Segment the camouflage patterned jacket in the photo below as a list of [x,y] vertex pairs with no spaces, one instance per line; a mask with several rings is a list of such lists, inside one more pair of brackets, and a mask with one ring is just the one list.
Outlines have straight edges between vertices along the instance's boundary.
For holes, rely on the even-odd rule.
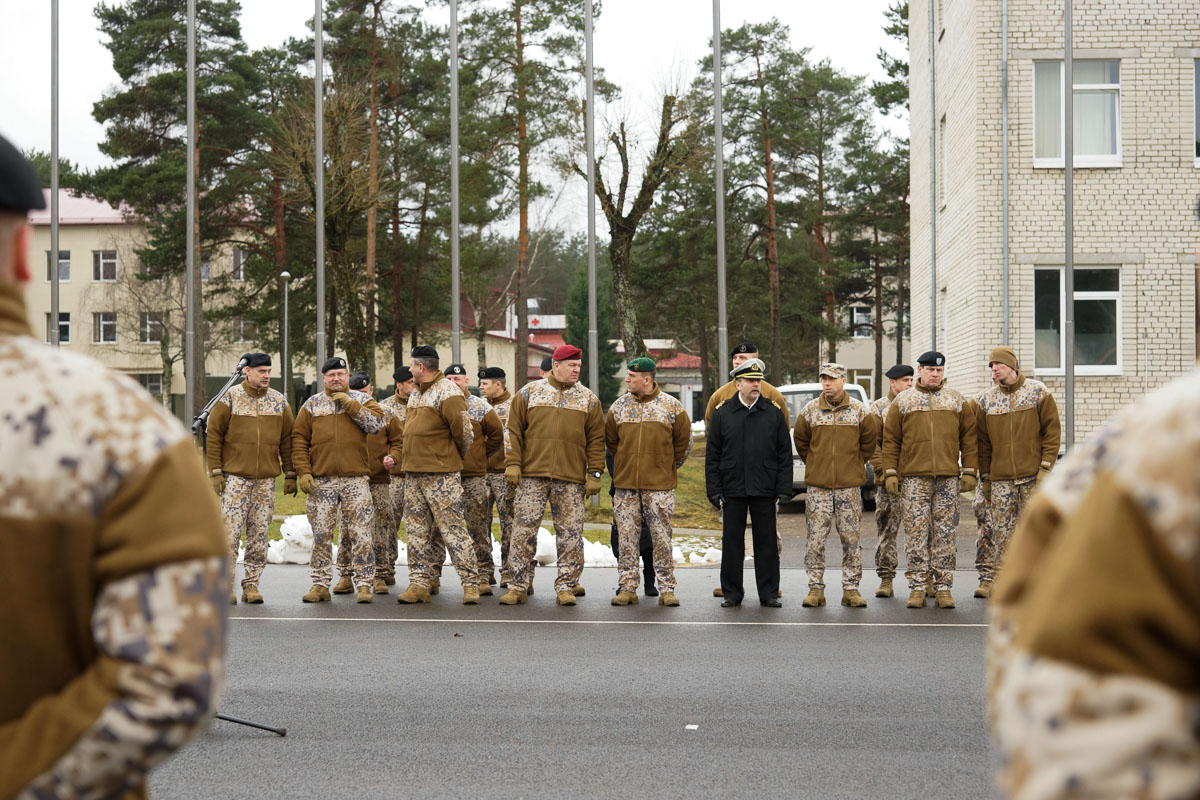
[[464,460],[462,472],[462,477],[477,477],[486,475],[489,461],[496,456],[502,456],[504,451],[504,436],[502,423],[490,404],[482,398],[472,395],[463,389],[467,405],[467,411],[472,423],[473,442]]
[[503,445],[502,450],[489,456],[488,463],[488,472],[504,473],[506,466],[505,459],[510,446],[510,436],[507,425],[511,407],[511,394],[506,391],[499,398],[487,400],[499,419],[502,427]]
[[877,429],[877,441],[875,450],[870,459],[877,482],[881,482],[883,470],[882,465],[882,448],[884,423],[889,409],[896,396],[894,392],[889,390],[888,394],[875,400],[870,406],[871,413],[878,417],[879,421]]
[[675,397],[662,392],[656,382],[652,391],[640,397],[627,393],[619,397],[609,409],[605,427],[605,448],[615,456],[611,472],[615,488],[654,491],[674,490],[677,485],[677,473],[691,451],[693,440],[690,420],[681,403]]
[[212,475],[230,474],[248,478],[272,478],[280,474],[281,468],[287,478],[297,476],[292,464],[292,430],[294,422],[291,410],[281,393],[272,389],[256,389],[243,382],[230,390],[213,408],[207,425],[206,452],[208,469]]
[[460,388],[438,371],[429,381],[417,387],[409,398],[404,428],[404,471],[423,473],[457,473],[462,471],[464,456],[469,452],[474,436],[465,398]]
[[961,394],[943,384],[932,391],[918,381],[913,387],[899,394],[890,406],[884,426],[882,465],[885,479],[891,476],[958,477],[964,474],[977,475],[977,446],[976,417]]
[[48,347],[31,337],[21,296],[14,285],[0,282],[0,429],[0,533],[5,555],[0,561],[1,584],[22,606],[11,608],[0,625],[0,797],[145,797],[145,774],[183,745],[209,722],[222,683],[228,585],[226,537],[217,504],[194,445],[184,428],[137,384],[78,354]]
[[1002,751],[1001,782],[1008,796],[1054,798],[1141,797],[1200,797],[1200,742],[1195,724],[1200,716],[1200,483],[1200,372],[1196,370],[1125,409],[1074,451],[1042,482],[1010,542],[992,602],[989,635],[989,721]]
[[1019,372],[1014,386],[993,385],[979,397],[978,433],[980,474],[986,479],[1003,480],[1033,479],[1041,469],[1049,470],[1057,458],[1062,435],[1057,404],[1043,382],[1029,379]]
[[386,424],[382,430],[367,437],[367,446],[368,460],[371,468],[369,484],[390,484],[390,474],[383,464],[384,457],[391,456],[398,466],[403,463],[403,428],[393,409],[380,403],[380,407],[384,413]]
[[552,377],[527,384],[519,390],[512,400],[508,425],[510,448],[506,455],[506,465],[522,467],[522,477],[541,477],[584,484],[586,473],[604,471],[604,423],[599,398],[580,382],[566,387]]
[[[407,410],[408,395],[402,396],[397,392],[379,402],[380,408],[397,420],[402,434],[405,425]],[[401,458],[391,471],[391,475],[403,475],[403,462]]]
[[837,407],[831,406],[823,393],[807,403],[798,415],[793,433],[793,440],[798,455],[806,465],[805,482],[808,486],[830,489],[859,487],[866,483],[866,462],[874,452],[878,438],[879,420],[865,404],[845,392]]
[[[707,431],[711,424],[712,417],[716,409],[724,402],[734,397],[737,393],[736,382],[732,380],[722,386],[711,395],[705,411],[705,427]],[[761,382],[760,389],[761,396],[772,402],[782,410],[789,429],[792,425],[786,400],[776,387],[765,380]]]
[[371,466],[367,446],[367,437],[383,430],[387,421],[382,410],[374,399],[363,392],[349,389],[345,392],[352,400],[344,409],[339,401],[334,401],[327,390],[306,399],[293,426],[293,462],[298,475],[311,474],[318,477],[341,476],[365,476],[370,474]]

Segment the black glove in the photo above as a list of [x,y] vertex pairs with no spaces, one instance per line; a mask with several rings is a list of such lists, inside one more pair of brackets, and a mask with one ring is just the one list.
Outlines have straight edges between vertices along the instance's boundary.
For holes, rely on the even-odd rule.
[[722,509],[724,501],[723,495],[715,495],[709,497],[710,503],[719,511]]

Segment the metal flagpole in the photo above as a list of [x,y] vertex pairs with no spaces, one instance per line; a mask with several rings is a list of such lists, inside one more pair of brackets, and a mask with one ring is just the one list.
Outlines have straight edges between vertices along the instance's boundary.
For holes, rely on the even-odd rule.
[[195,157],[196,153],[195,106],[195,0],[187,0],[187,103],[186,118],[187,124],[186,215],[186,270],[185,371],[185,419],[191,419],[197,412],[194,380],[198,373],[195,333],[197,310],[197,300],[194,287],[195,269]]
[[315,78],[314,82],[315,102],[314,108],[315,138],[315,204],[316,226],[315,234],[316,266],[316,364],[318,369],[327,357],[325,350],[325,251],[324,164],[323,87],[323,0],[315,0],[314,32],[315,40]]
[[51,188],[50,208],[51,214],[51,239],[49,265],[51,272],[51,299],[49,341],[54,348],[60,346],[60,323],[59,226],[59,24],[59,0],[52,0],[51,7],[51,162],[50,166]]
[[600,354],[598,340],[596,255],[595,250],[595,229],[596,223],[595,206],[594,91],[593,21],[593,9],[592,0],[584,0],[585,12],[586,109],[585,124],[587,163],[588,287],[588,335],[589,385],[594,393],[599,394],[599,362]]
[[1072,0],[1064,0],[1064,161],[1065,259],[1064,264],[1065,408],[1065,442],[1068,452],[1074,447],[1075,334],[1074,327],[1073,180],[1073,73]]
[[457,0],[450,0],[450,176],[451,185],[450,228],[451,263],[451,300],[452,358],[454,363],[461,363],[461,304],[459,228],[460,222],[459,191],[459,107],[458,44],[458,29]]
[[[726,269],[724,183],[722,85],[720,9],[720,0],[713,0],[713,59],[714,115],[715,194],[716,210],[718,337],[718,363],[723,365],[729,351],[726,302]],[[718,384],[725,369],[719,368],[717,372]]]

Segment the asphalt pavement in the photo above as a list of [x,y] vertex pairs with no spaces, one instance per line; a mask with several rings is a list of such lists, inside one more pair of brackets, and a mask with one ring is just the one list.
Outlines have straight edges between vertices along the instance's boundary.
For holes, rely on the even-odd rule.
[[[232,608],[223,713],[288,729],[285,738],[220,720],[151,777],[151,795],[167,798],[520,798],[699,797],[748,798],[971,798],[992,796],[984,710],[985,601],[973,599],[974,570],[956,572],[956,610],[906,610],[903,579],[892,599],[873,598],[879,580],[869,570],[862,581],[868,609],[840,607],[840,572],[826,572],[829,608],[800,608],[807,581],[803,569],[783,569],[783,609],[762,608],[753,597],[751,568],[745,574],[751,593],[739,608],[723,609],[710,592],[718,583],[717,568],[679,568],[679,608],[666,608],[643,596],[638,607],[611,607],[616,569],[588,568],[582,580],[589,593],[572,609],[554,605],[553,567],[539,569],[529,605],[506,608],[487,596],[479,606],[462,606],[459,584],[448,567],[442,590],[429,605],[400,606],[393,593],[359,606],[350,594],[316,606],[299,602],[309,583],[307,567],[270,565],[260,585],[267,604]],[[802,543],[785,540],[785,567],[801,557]],[[967,536],[960,538],[960,566],[969,565],[974,551]],[[868,565],[873,542],[863,541]]]

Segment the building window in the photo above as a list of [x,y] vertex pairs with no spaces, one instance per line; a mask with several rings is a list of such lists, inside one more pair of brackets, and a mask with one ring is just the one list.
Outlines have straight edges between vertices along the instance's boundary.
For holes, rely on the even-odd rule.
[[211,261],[208,257],[204,257],[201,262],[200,269],[200,277],[202,281],[207,281],[211,279]]
[[[1074,269],[1075,366],[1078,374],[1119,374],[1122,367],[1120,270],[1116,267],[1088,267]],[[1040,373],[1061,374],[1066,370],[1062,321],[1065,316],[1064,291],[1065,277],[1063,268],[1036,268],[1034,275],[1035,370]]]
[[239,317],[236,322],[239,342],[250,342],[255,339],[256,331],[256,327],[253,322],[247,320],[243,317]]
[[849,369],[848,382],[857,384],[863,388],[869,401],[875,399],[874,388],[874,375],[872,369]]
[[872,321],[872,308],[864,306],[851,307],[849,314],[849,327],[852,338],[862,338],[867,339],[872,338],[874,331],[874,327]]
[[[71,273],[70,264],[70,250],[59,250],[59,282],[69,282]],[[47,264],[46,277],[47,282],[52,281],[52,272],[50,251],[45,251]]]
[[139,316],[139,341],[143,343],[159,343],[163,340],[164,317],[163,312],[142,312]]
[[116,280],[117,264],[117,256],[116,251],[108,250],[110,251],[93,251],[93,280],[99,282],[110,282]]
[[[1075,165],[1083,167],[1121,166],[1120,85],[1120,61],[1075,61],[1073,65],[1073,140]],[[1064,90],[1063,61],[1034,61],[1034,167],[1064,167]]]
[[1194,61],[1194,152],[1195,166],[1200,167],[1200,58]]
[[233,266],[231,276],[232,280],[236,281],[240,281],[244,280],[244,272],[245,252],[240,248],[233,249]]
[[156,398],[161,399],[163,394],[162,377],[162,373],[142,373],[134,375],[142,387],[150,394]]
[[98,312],[93,314],[93,343],[115,343],[117,340],[116,330],[117,322],[117,316],[116,312]]
[[[71,334],[70,313],[66,312],[59,312],[59,344],[69,344],[71,340]],[[46,327],[46,342],[51,343],[51,314],[45,313]]]

